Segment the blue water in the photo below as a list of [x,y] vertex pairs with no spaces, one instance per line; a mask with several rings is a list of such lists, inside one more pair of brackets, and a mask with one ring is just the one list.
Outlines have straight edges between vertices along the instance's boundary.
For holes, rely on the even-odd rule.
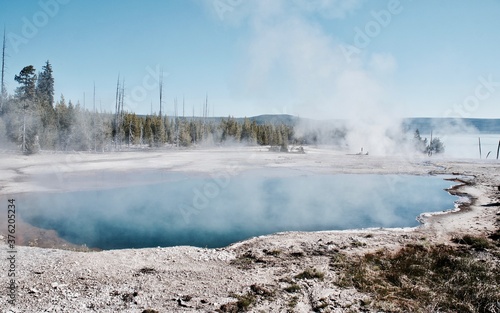
[[422,212],[437,211],[452,209],[455,198],[444,191],[451,184],[438,177],[383,175],[331,175],[307,174],[290,170],[260,172],[253,171],[233,176],[225,173],[214,176],[197,176],[176,173],[162,174],[168,178],[165,182],[107,190],[46,194],[34,194],[20,199],[20,207],[24,208],[21,217],[29,223],[40,228],[56,230],[59,236],[75,244],[85,244],[90,247],[108,249],[187,245],[202,247],[220,247],[254,236],[284,231],[311,231],[374,227],[402,227],[419,225],[415,218]]

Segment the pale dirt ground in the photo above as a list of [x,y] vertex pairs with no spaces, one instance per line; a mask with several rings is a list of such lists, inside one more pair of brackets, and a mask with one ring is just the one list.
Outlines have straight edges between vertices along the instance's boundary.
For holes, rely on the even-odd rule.
[[[245,294],[256,284],[275,294],[271,297],[259,296],[251,312],[311,312],[313,307],[323,303],[328,303],[323,312],[346,312],[369,311],[364,305],[370,301],[370,295],[358,293],[355,289],[338,288],[334,283],[338,273],[329,269],[328,252],[337,251],[354,254],[360,254],[384,248],[395,251],[407,243],[440,243],[449,244],[452,237],[465,234],[487,235],[495,230],[499,206],[482,207],[482,205],[500,201],[500,161],[460,160],[456,159],[389,157],[347,155],[325,148],[306,148],[306,154],[284,154],[267,152],[265,148],[232,148],[122,152],[102,154],[68,154],[46,153],[30,156],[0,153],[0,197],[5,207],[2,213],[0,233],[3,238],[0,248],[2,256],[0,260],[1,312],[142,312],[146,309],[153,309],[159,312],[216,312],[224,304],[237,301],[230,294]],[[471,184],[457,188],[454,192],[468,195],[472,200],[472,204],[455,213],[425,215],[424,224],[416,228],[282,233],[250,239],[225,248],[209,249],[182,247],[83,252],[56,249],[52,247],[76,248],[58,238],[54,232],[37,229],[18,221],[17,240],[23,244],[48,248],[18,246],[16,263],[17,301],[13,308],[6,302],[7,270],[5,235],[6,198],[22,197],[22,193],[37,191],[61,191],[88,188],[105,188],[126,184],[135,174],[150,171],[178,171],[194,173],[233,173],[260,168],[289,168],[322,173],[403,174],[427,175],[434,174],[467,175]],[[305,280],[295,281],[302,287],[299,293],[289,293],[283,290],[294,276],[307,268],[315,268],[326,273],[325,280]],[[245,254],[251,257],[252,263],[235,265]],[[297,297],[297,305],[292,309],[288,306],[293,297]],[[276,255],[269,251],[280,251]]]

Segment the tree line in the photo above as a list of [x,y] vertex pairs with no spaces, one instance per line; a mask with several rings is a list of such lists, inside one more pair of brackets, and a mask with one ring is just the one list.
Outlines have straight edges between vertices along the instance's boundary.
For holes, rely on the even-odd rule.
[[[9,95],[5,90],[2,71],[2,91],[0,95],[0,143],[7,141],[16,146],[25,154],[31,154],[43,150],[70,151],[112,151],[135,147],[143,147],[159,148],[168,146],[183,147],[206,145],[217,145],[233,143],[271,146],[273,150],[288,152],[288,144],[320,144],[325,138],[341,147],[349,130],[337,127],[325,132],[315,128],[297,136],[293,125],[282,122],[269,122],[259,123],[246,118],[242,120],[230,117],[219,119],[204,117],[168,116],[164,114],[139,115],[133,112],[124,111],[125,94],[123,84],[117,83],[115,112],[98,112],[95,107],[91,110],[81,106],[78,101],[75,105],[70,99],[68,103],[62,94],[58,101],[54,101],[54,79],[52,65],[47,60],[39,73],[32,65],[24,67],[14,78],[18,85],[14,95]],[[413,143],[415,150],[429,155],[444,152],[444,146],[438,138],[422,139],[417,128],[413,138]]]
[[51,64],[48,60],[39,72],[31,65],[24,67],[14,79],[19,84],[14,95],[3,94],[1,98],[0,115],[0,134],[19,147],[23,153],[30,154],[43,150],[76,151],[110,151],[132,146],[162,147],[168,145],[183,147],[206,144],[210,145],[230,143],[241,143],[253,145],[268,145],[286,148],[289,142],[295,141],[293,126],[273,123],[260,124],[245,118],[243,122],[239,122],[231,116],[217,120],[198,117],[183,117],[155,114],[143,116],[123,110],[124,92],[120,85],[117,86],[117,101],[114,112],[99,112],[82,107],[79,103],[74,104],[71,100],[67,102],[63,95],[56,103],[54,99],[54,78]]

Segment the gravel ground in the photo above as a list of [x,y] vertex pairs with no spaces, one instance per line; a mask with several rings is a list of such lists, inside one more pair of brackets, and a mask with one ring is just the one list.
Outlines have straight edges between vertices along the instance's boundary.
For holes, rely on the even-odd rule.
[[[450,192],[469,198],[456,213],[427,214],[422,217],[423,225],[414,228],[394,229],[374,229],[316,232],[289,232],[254,238],[219,249],[203,249],[192,247],[157,248],[101,251],[72,251],[80,248],[65,242],[53,232],[41,230],[20,223],[17,242],[27,246],[17,246],[15,276],[17,287],[15,306],[8,303],[8,289],[4,288],[0,297],[1,312],[236,312],[250,298],[252,304],[248,309],[252,312],[350,312],[370,311],[371,295],[361,293],[352,288],[341,288],[334,283],[340,273],[328,266],[333,253],[362,254],[381,249],[396,250],[408,243],[450,243],[450,238],[462,234],[486,235],[495,231],[499,207],[482,205],[500,202],[500,179],[495,173],[500,172],[500,162],[482,161],[392,157],[366,157],[342,155],[326,149],[308,149],[305,155],[269,153],[256,148],[223,149],[149,152],[127,152],[111,154],[42,154],[28,157],[19,155],[0,154],[0,198],[19,197],[24,193],[46,190],[67,190],[108,187],[123,184],[123,178],[135,171],[170,170],[189,172],[227,171],[230,164],[232,172],[254,168],[286,167],[325,173],[361,173],[448,174],[463,178],[465,183]],[[2,238],[0,284],[5,287],[9,285],[8,267],[7,227],[2,217],[0,232]],[[97,173],[120,173],[122,179],[95,182],[92,177]],[[299,279],[295,276],[307,269],[314,269],[324,274],[323,278]],[[73,185],[62,184],[70,177],[88,177]],[[41,183],[37,177],[52,177],[51,183]]]

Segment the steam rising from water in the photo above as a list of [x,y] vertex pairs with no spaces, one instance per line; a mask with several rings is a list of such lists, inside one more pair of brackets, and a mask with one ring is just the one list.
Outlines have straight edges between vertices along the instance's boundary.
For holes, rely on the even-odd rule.
[[[387,175],[314,175],[288,170],[267,171],[253,171],[231,178],[230,182],[222,183],[211,178],[172,174],[166,183],[130,187],[104,191],[85,191],[62,194],[38,195],[24,199],[23,207],[30,208],[24,211],[22,218],[36,226],[57,230],[60,236],[72,242],[105,249],[183,245],[218,247],[253,236],[291,230],[311,231],[369,227],[397,227],[418,225],[415,219],[422,212],[453,209],[453,197],[441,190],[449,185],[440,178]],[[186,220],[185,212],[191,213]]]
[[[317,14],[326,20],[346,17],[361,6],[359,1],[312,1],[306,6],[304,1],[273,1],[272,5],[260,0],[244,5],[245,13],[241,19],[251,25],[252,35],[244,47],[243,57],[233,84],[233,92],[243,100],[255,103],[264,103],[266,108],[283,105],[288,113],[318,120],[347,119],[347,133],[343,145],[349,148],[351,152],[359,152],[362,146],[372,154],[387,155],[402,149],[400,142],[403,136],[400,127],[400,118],[403,114],[401,105],[397,105],[390,92],[390,77],[397,68],[397,60],[388,52],[370,54],[362,49],[356,53],[346,55],[345,49],[346,43],[339,40],[319,24],[311,22],[307,15],[312,13]],[[329,143],[330,138],[318,138],[319,142]],[[328,129],[317,131],[324,134],[331,133]],[[272,113],[283,113],[281,109],[276,109]],[[399,132],[399,139],[393,136]],[[299,124],[299,128],[308,128]]]

